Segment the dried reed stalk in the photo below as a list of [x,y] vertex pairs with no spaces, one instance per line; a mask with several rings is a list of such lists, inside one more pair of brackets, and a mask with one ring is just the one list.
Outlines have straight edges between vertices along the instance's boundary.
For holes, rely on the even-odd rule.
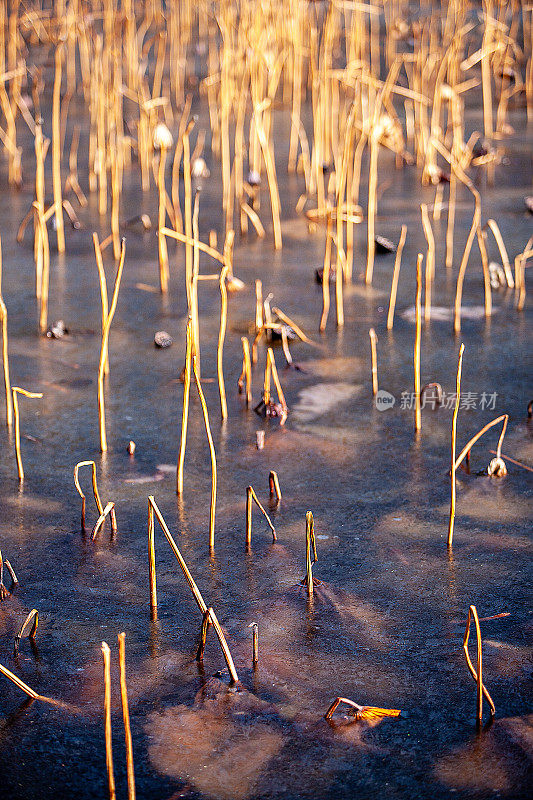
[[275,471],[271,470],[269,473],[269,491],[271,499],[274,495],[279,503],[282,497],[278,476]]
[[257,333],[262,329],[263,325],[263,308],[262,287],[262,283],[260,279],[256,279],[255,284],[256,303],[255,320],[255,327]]
[[208,411],[203,391],[201,385],[197,364],[197,357],[193,354],[192,361],[192,368],[202,408],[204,423],[210,451],[212,477],[211,484],[210,518],[209,527],[209,545],[210,549],[214,549],[215,519],[216,503],[217,481],[217,475],[216,456],[209,422]]
[[130,724],[126,676],[125,649],[125,633],[123,632],[118,635],[119,653],[120,685],[122,710],[125,733],[126,756],[127,772],[128,794],[129,800],[135,800],[136,793],[133,756],[132,738]]
[[213,625],[221,646],[232,681],[237,682],[238,678],[231,655],[225,637],[212,608],[208,608],[169,530],[153,496],[148,497],[148,520],[150,579],[150,603],[152,611],[152,618],[157,620],[157,600],[155,558],[154,525],[154,515],[155,515],[172,550],[186,578],[202,616],[208,612],[209,621]]
[[224,634],[213,609],[210,607],[208,610],[210,621],[215,631],[221,647],[228,669],[232,683],[234,684],[238,683],[238,677],[230,651]]
[[514,288],[514,282],[511,270],[511,267],[506,247],[498,225],[495,220],[489,219],[485,227],[489,227],[493,234],[499,250],[503,268],[505,273],[507,284],[509,288]]
[[314,530],[314,523],[312,511],[308,511],[306,514],[306,575],[305,582],[307,589],[307,593],[310,598],[313,594],[314,590],[312,570],[312,565],[318,560],[316,548],[316,544]]
[[[159,231],[164,235],[186,244],[188,246],[192,247],[196,246],[199,251],[203,252],[217,260],[222,264],[224,264],[224,255],[211,246],[206,244],[199,240],[175,230],[164,227]],[[192,269],[191,271],[191,278],[192,276]]]
[[38,612],[36,609],[32,609],[25,619],[20,628],[18,633],[15,638],[14,643],[14,654],[15,658],[18,653],[21,640],[27,635],[30,640],[34,641],[38,624]]
[[54,203],[54,211],[56,223],[58,253],[63,253],[65,249],[61,172],[61,138],[60,123],[61,85],[63,50],[63,46],[60,42],[56,49],[55,56],[55,74],[53,91],[52,114],[52,168]]
[[82,500],[81,517],[81,523],[82,529],[85,529],[85,521],[86,499],[85,495],[82,490],[79,481],[79,468],[83,466],[91,466],[92,470],[92,481],[93,493],[99,516],[103,513],[103,506],[101,502],[97,486],[96,469],[96,465],[94,461],[89,460],[76,463],[74,470],[74,482],[77,490]]
[[[472,604],[469,608],[463,642],[463,647],[468,669],[477,685],[477,711],[476,716],[477,724],[481,725],[482,721],[483,707],[483,696],[489,704],[490,715],[493,719],[495,715],[495,705],[488,691],[483,683],[482,676],[482,644],[480,627],[476,607]],[[470,658],[468,647],[471,620],[473,618],[476,630],[477,652],[477,671],[474,667]]]
[[454,229],[457,186],[457,178],[452,172],[450,179],[449,190],[448,211],[446,235],[446,249],[445,264],[447,269],[452,267],[453,261],[454,239]]
[[[220,273],[219,282],[221,299],[220,322],[217,350],[217,372],[222,419],[225,420],[228,416],[226,396],[223,371],[223,349],[227,323],[227,296],[226,279],[230,269],[230,263],[226,263],[222,268]],[[226,241],[223,252],[227,252],[230,247],[228,240],[233,241],[234,231],[229,231],[226,237]]]
[[242,393],[244,385],[246,385],[246,405],[249,406],[252,402],[251,379],[251,368],[250,349],[248,339],[245,337],[241,337],[243,353],[242,370],[238,380],[238,387],[239,393]]
[[158,221],[158,228],[159,232],[158,239],[159,265],[160,289],[162,294],[166,294],[168,291],[169,267],[168,254],[165,237],[161,232],[165,226],[166,218],[166,198],[165,175],[165,168],[167,156],[167,148],[163,143],[160,148],[160,153],[158,173],[159,204]]
[[92,541],[94,541],[103,526],[108,515],[110,516],[113,534],[117,531],[117,526],[115,508],[115,503],[111,501],[106,504],[106,505],[94,526],[91,537]]
[[[102,250],[97,232],[93,232],[93,242],[99,278],[102,315],[101,329],[102,337],[108,313],[108,298],[106,277],[103,263]],[[106,347],[104,370],[105,375],[109,374],[109,365],[108,348]]]
[[465,273],[473,242],[481,220],[480,199],[479,193],[474,189],[470,187],[473,192],[475,200],[475,208],[471,227],[468,235],[460,265],[457,281],[454,316],[454,329],[455,333],[459,333],[461,328],[461,307],[462,291]]
[[15,430],[15,450],[19,482],[21,485],[24,480],[24,472],[22,462],[20,446],[20,425],[18,400],[17,396],[19,393],[28,398],[33,399],[41,399],[44,394],[31,392],[16,386],[12,387],[12,397],[14,414]]
[[105,364],[107,359],[109,335],[111,324],[116,310],[120,285],[123,269],[125,257],[125,239],[123,238],[121,244],[121,252],[115,280],[111,303],[102,333],[101,349],[99,362],[98,375],[98,403],[100,444],[101,452],[107,452],[107,440],[105,422],[104,378]]
[[248,550],[251,546],[252,528],[252,501],[255,502],[265,518],[271,530],[273,538],[273,542],[277,540],[276,532],[274,526],[264,508],[258,499],[256,494],[252,486],[248,486],[246,490],[246,547]]
[[37,699],[43,700],[47,700],[47,698],[44,698],[38,694],[9,670],[0,663],[0,673],[2,674],[7,678],[29,697],[34,700]]
[[372,385],[373,395],[376,395],[378,391],[378,383],[377,360],[377,336],[373,327],[369,330],[369,334],[371,346],[371,357]]
[[182,423],[181,430],[180,449],[178,458],[177,479],[177,486],[176,490],[178,495],[183,494],[183,485],[184,463],[186,445],[188,421],[189,402],[192,364],[192,321],[189,316],[186,328],[186,349],[183,385]]
[[395,709],[386,709],[368,706],[362,706],[347,698],[340,697],[336,697],[329,707],[324,717],[328,720],[331,719],[338,706],[342,703],[346,705],[351,709],[349,713],[354,716],[357,721],[367,719],[376,719],[386,717],[399,717],[402,711]]
[[108,787],[110,800],[116,800],[115,782],[114,775],[112,747],[111,706],[111,685],[110,662],[110,649],[106,642],[102,642],[101,648],[103,659],[104,687],[104,717],[105,735],[106,757],[106,763],[108,778]]
[[2,246],[0,237],[0,318],[2,329],[2,354],[4,383],[6,402],[6,423],[9,428],[13,423],[13,409],[11,387],[9,368],[8,349],[7,309],[3,298],[2,289]]
[[267,175],[270,196],[272,217],[273,221],[274,243],[275,250],[282,248],[281,222],[281,208],[276,174],[275,161],[272,154],[270,145],[266,137],[263,120],[265,109],[266,111],[265,103],[270,101],[265,101],[260,105],[255,107],[253,117],[256,132],[264,159]]
[[375,219],[377,211],[377,190],[379,141],[381,133],[380,128],[377,124],[377,113],[381,103],[381,98],[376,103],[372,133],[370,137],[370,154],[368,188],[367,237],[367,261],[365,275],[365,282],[367,285],[372,283],[375,253]]
[[455,456],[456,452],[457,418],[459,408],[462,364],[464,348],[464,344],[461,342],[458,359],[456,382],[456,395],[455,404],[452,421],[451,442],[451,490],[450,511],[447,544],[448,548],[452,547],[454,528],[456,497],[456,485],[455,481],[456,467],[456,461]]
[[390,293],[389,306],[387,318],[387,330],[392,330],[394,321],[394,316],[398,284],[401,262],[402,254],[406,238],[407,229],[407,225],[402,225],[399,242],[397,247],[391,287]]
[[415,432],[421,431],[421,408],[420,389],[421,385],[420,374],[421,327],[421,306],[422,284],[422,271],[421,267],[423,258],[423,255],[419,253],[417,257],[416,276],[416,288],[415,311],[416,323],[414,353],[414,383],[415,405]]
[[322,278],[322,284],[323,306],[319,326],[319,331],[323,332],[326,327],[330,304],[330,290],[329,281],[331,261],[332,229],[332,220],[331,215],[329,212],[327,216],[325,251]]
[[203,657],[204,655],[207,638],[208,629],[211,623],[210,618],[209,609],[203,614],[201,627],[200,632],[200,642],[197,650],[196,659],[199,662],[203,661]]
[[424,232],[428,246],[426,260],[425,289],[424,318],[425,322],[429,322],[431,315],[431,306],[432,286],[435,270],[435,241],[428,213],[427,205],[424,203],[420,205]]
[[502,430],[498,442],[496,454],[497,459],[501,459],[501,451],[504,438],[509,417],[508,414],[503,414],[488,423],[469,440],[455,461],[455,470],[457,470],[465,458],[469,456],[472,447],[489,429],[501,422],[503,422]]
[[302,329],[287,315],[278,307],[274,306],[273,305],[272,312],[278,316],[280,320],[290,327],[298,337],[302,341],[309,344],[313,344],[313,342],[310,338],[306,336]]
[[[11,593],[4,584],[3,579],[4,563],[1,551],[0,549],[0,603],[12,594]],[[6,561],[6,567],[9,562]]]

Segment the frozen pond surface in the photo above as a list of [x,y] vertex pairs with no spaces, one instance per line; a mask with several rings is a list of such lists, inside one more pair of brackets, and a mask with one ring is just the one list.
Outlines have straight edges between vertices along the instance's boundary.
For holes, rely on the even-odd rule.
[[[508,460],[508,477],[499,480],[475,474],[487,466],[499,435],[494,428],[472,451],[471,474],[459,471],[453,555],[446,551],[451,406],[423,410],[422,436],[413,438],[413,415],[401,393],[412,393],[414,270],[417,251],[426,252],[418,203],[433,201],[434,189],[421,189],[413,167],[395,171],[393,155],[384,153],[380,168],[391,182],[379,202],[378,232],[397,241],[402,223],[408,225],[393,332],[385,329],[393,256],[376,256],[374,287],[365,290],[359,278],[365,263],[365,226],[356,227],[355,281],[345,294],[345,330],[336,332],[332,313],[324,336],[317,333],[322,294],[313,274],[323,261],[324,231],[309,234],[305,220],[294,212],[302,181],[278,169],[283,208],[283,250],[274,253],[271,238],[236,243],[235,272],[246,288],[230,297],[224,364],[230,418],[221,426],[216,378],[219,295],[216,284],[201,284],[200,316],[203,386],[210,412],[219,476],[215,554],[208,553],[210,467],[200,406],[192,391],[183,501],[176,499],[174,469],[179,449],[186,314],[183,248],[170,245],[171,279],[168,299],[141,286],[158,286],[157,234],[128,231],[124,275],[110,340],[110,375],[106,384],[109,453],[99,452],[96,382],[99,351],[100,299],[91,232],[109,233],[92,196],[79,231],[67,230],[67,254],[51,258],[50,320],[63,318],[72,333],[58,341],[37,337],[31,236],[18,246],[14,235],[34,196],[30,180],[18,194],[6,189],[0,195],[4,295],[8,309],[12,383],[44,394],[43,400],[21,400],[22,444],[26,481],[19,491],[12,442],[4,428],[0,460],[0,547],[16,570],[21,586],[0,608],[0,661],[37,691],[80,708],[75,714],[36,702],[25,708],[15,687],[2,680],[0,698],[0,776],[2,796],[34,800],[103,798],[107,791],[102,713],[101,640],[108,641],[117,664],[116,634],[126,632],[128,683],[138,797],[149,799],[369,798],[527,797],[531,764],[531,473]],[[444,266],[445,220],[436,224],[437,259],[434,318],[422,334],[422,384],[438,380],[447,396],[454,391],[459,343],[464,341],[463,392],[472,398],[458,417],[458,448],[495,415],[510,414],[503,453],[533,467],[533,429],[525,411],[531,396],[531,303],[518,315],[512,290],[495,291],[493,319],[473,312],[483,304],[482,274],[476,249],[466,272],[462,334],[455,338],[450,317],[458,262],[471,220],[471,202],[466,190],[458,205],[453,279]],[[242,336],[252,332],[255,278],[314,341],[290,345],[301,371],[285,369],[281,346],[274,351],[290,412],[285,427],[259,418],[237,393]],[[531,191],[531,131],[511,112],[515,135],[501,143],[506,161],[495,169],[495,186],[487,186],[481,169],[476,174],[483,198],[483,216],[497,219],[512,260],[533,232],[522,198]],[[147,496],[153,493],[197,583],[225,629],[243,687],[229,694],[222,655],[210,634],[202,670],[194,660],[201,618],[171,551],[157,531],[159,622],[150,622],[147,555]],[[80,503],[71,478],[75,462],[95,459],[102,499],[115,501],[119,532],[112,538],[108,525],[95,543],[79,531]],[[483,676],[498,710],[493,726],[478,735],[475,726],[475,691],[461,649],[468,605],[477,605],[484,641]],[[373,723],[326,722],[322,716],[337,694],[367,705],[403,709],[402,718]],[[219,164],[214,162],[201,195],[200,234],[205,242],[212,227],[221,232]],[[319,557],[314,573],[322,582],[310,603],[298,585],[305,572],[305,511],[313,510]],[[252,552],[244,553],[245,489],[251,483],[275,524],[278,540],[274,545],[265,522],[255,512]],[[379,413],[372,401],[368,329],[373,326],[378,334],[379,385],[397,399],[392,409]],[[113,670],[113,721],[117,790],[125,797],[125,763],[117,671]],[[124,219],[142,211],[156,219],[153,194],[140,196],[137,174],[125,176]],[[24,640],[16,660],[11,653],[18,626],[32,607],[40,611],[35,653]],[[284,498],[277,506],[268,501],[268,472],[277,470]],[[253,381],[254,402],[259,402],[266,351],[261,344]],[[251,622],[259,623],[259,667],[251,670]],[[175,339],[172,348],[156,351],[152,337],[163,328]],[[257,429],[266,431],[264,451],[255,448]],[[105,253],[108,283],[115,272],[110,252]],[[480,125],[479,111],[468,113],[469,129]],[[201,105],[199,126],[207,127],[206,107]],[[93,525],[95,509],[88,498],[88,524]],[[137,444],[133,458],[125,451],[130,438]]]

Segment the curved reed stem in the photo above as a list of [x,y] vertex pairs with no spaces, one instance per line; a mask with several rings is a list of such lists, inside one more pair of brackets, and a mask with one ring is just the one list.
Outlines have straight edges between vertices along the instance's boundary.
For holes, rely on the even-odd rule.
[[464,348],[464,344],[461,343],[459,353],[456,380],[456,393],[455,406],[452,421],[451,444],[451,492],[450,509],[447,544],[448,548],[452,547],[454,528],[456,497],[456,484],[455,480],[456,468],[456,459],[455,461],[456,444],[457,419],[460,401],[460,393],[461,379],[462,363]]
[[44,394],[31,392],[16,386],[12,387],[12,396],[14,413],[15,427],[15,450],[18,474],[19,482],[22,484],[24,480],[24,472],[21,455],[20,442],[20,430],[19,409],[17,395],[21,394],[26,397],[32,399],[41,399]]

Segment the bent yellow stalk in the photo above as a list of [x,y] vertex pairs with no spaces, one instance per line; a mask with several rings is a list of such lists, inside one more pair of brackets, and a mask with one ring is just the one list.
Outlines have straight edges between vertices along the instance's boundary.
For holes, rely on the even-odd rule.
[[394,321],[394,316],[398,284],[401,262],[402,254],[406,238],[407,229],[407,225],[402,225],[400,237],[396,252],[394,268],[390,294],[388,314],[387,317],[387,330],[392,330]]
[[199,376],[197,364],[197,357],[193,354],[192,361],[192,368],[202,408],[205,428],[209,446],[211,462],[212,477],[211,486],[210,517],[209,528],[209,544],[210,550],[214,548],[215,517],[216,505],[217,477],[216,456],[212,437],[210,427],[207,407]]
[[93,493],[99,516],[102,515],[104,509],[100,499],[97,485],[96,470],[96,466],[95,462],[91,460],[78,462],[74,468],[74,480],[75,486],[82,500],[81,517],[81,523],[82,529],[85,529],[85,521],[86,499],[85,495],[82,490],[79,480],[79,469],[83,466],[91,466],[92,472],[92,481]]
[[15,450],[19,482],[19,483],[23,483],[24,479],[24,473],[21,455],[20,444],[20,425],[18,400],[17,395],[21,394],[26,397],[32,399],[41,399],[44,394],[31,392],[16,386],[12,387],[12,395],[15,426]]
[[107,352],[110,328],[116,309],[125,256],[125,239],[123,238],[121,244],[121,252],[113,292],[111,304],[102,333],[102,338],[101,349],[98,372],[98,404],[99,422],[100,442],[101,452],[107,452],[107,441],[105,421],[104,380],[104,374]]
[[264,508],[258,499],[256,494],[252,486],[248,486],[246,490],[246,547],[248,550],[251,546],[252,526],[252,501],[255,502],[265,518],[271,530],[273,538],[273,542],[277,540],[276,532],[274,526]]

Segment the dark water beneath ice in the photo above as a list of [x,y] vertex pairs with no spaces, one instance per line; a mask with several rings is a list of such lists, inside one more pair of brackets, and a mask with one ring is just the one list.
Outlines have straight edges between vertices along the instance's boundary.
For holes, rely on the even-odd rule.
[[[391,181],[379,204],[378,232],[397,241],[402,222],[408,225],[393,332],[385,329],[393,256],[376,256],[374,288],[363,288],[365,225],[356,229],[355,281],[345,294],[345,329],[336,332],[332,310],[326,334],[317,334],[322,295],[313,273],[323,260],[324,230],[311,234],[293,209],[303,185],[285,173],[287,118],[281,111],[276,155],[284,215],[282,252],[274,253],[271,240],[236,242],[235,273],[247,287],[230,297],[224,363],[230,419],[220,425],[216,379],[204,383],[217,456],[219,478],[215,554],[210,558],[207,543],[210,481],[209,458],[199,404],[193,390],[183,500],[176,502],[174,469],[179,446],[185,325],[184,252],[170,244],[171,278],[169,299],[136,287],[140,283],[158,286],[156,234],[125,231],[128,255],[110,341],[111,372],[105,388],[109,453],[99,454],[96,383],[99,349],[100,299],[90,232],[109,233],[92,197],[80,231],[67,230],[67,253],[51,259],[50,320],[63,318],[72,332],[61,342],[37,337],[31,236],[17,246],[14,232],[32,200],[31,162],[25,160],[26,188],[18,194],[7,189],[3,164],[0,210],[12,382],[45,395],[42,401],[21,399],[25,485],[19,491],[11,439],[4,428],[0,462],[0,547],[19,575],[20,589],[0,607],[0,661],[37,691],[79,707],[77,715],[37,702],[23,709],[21,693],[3,679],[0,697],[1,796],[41,800],[60,797],[99,798],[107,794],[102,712],[103,693],[100,642],[106,639],[117,663],[116,634],[126,631],[128,681],[138,797],[145,798],[294,798],[526,796],[531,762],[531,473],[508,462],[509,476],[498,480],[474,474],[488,465],[498,435],[494,429],[472,451],[472,474],[459,473],[453,556],[446,551],[451,409],[424,410],[421,439],[413,438],[413,412],[400,407],[401,392],[412,390],[413,326],[401,313],[413,305],[416,253],[425,250],[418,203],[433,201],[433,189],[421,189],[413,168],[395,172],[392,157],[382,153],[379,182]],[[511,416],[502,452],[533,466],[532,428],[525,412],[531,396],[531,302],[517,315],[513,291],[494,292],[494,318],[465,318],[461,338],[454,337],[450,321],[432,321],[422,335],[422,382],[439,381],[447,393],[454,392],[458,347],[464,341],[463,391],[477,394],[476,408],[460,410],[458,446],[501,412]],[[313,338],[315,345],[294,344],[291,352],[304,371],[284,370],[281,348],[275,353],[290,412],[285,429],[245,408],[236,388],[240,367],[240,339],[254,320],[254,279],[263,279],[263,290]],[[153,493],[202,592],[226,630],[243,690],[229,695],[224,683],[207,680],[224,665],[219,647],[209,638],[202,671],[193,660],[201,618],[164,537],[157,539],[159,623],[150,623],[147,558],[147,496]],[[512,114],[517,134],[504,142],[506,163],[496,167],[494,187],[482,185],[484,219],[495,216],[513,260],[533,231],[522,200],[531,190],[531,135]],[[102,499],[115,501],[119,529],[113,540],[107,527],[95,544],[79,532],[79,502],[71,476],[75,462],[95,459]],[[485,681],[498,709],[495,723],[480,735],[475,730],[475,691],[461,649],[466,612],[473,602],[481,618],[508,614],[482,623]],[[437,226],[437,271],[434,304],[448,309],[453,301],[457,266],[471,220],[471,202],[466,192],[458,203],[453,278],[445,273],[443,245],[446,214]],[[406,712],[404,717],[379,723],[328,724],[322,716],[335,695]],[[219,299],[216,285],[200,284],[202,377],[215,379]],[[295,586],[305,573],[305,511],[313,510],[319,557],[314,574],[324,582],[311,604]],[[252,483],[276,525],[277,545],[255,511],[252,553],[244,550],[245,487]],[[221,227],[219,170],[215,162],[201,197],[200,236]],[[379,385],[398,398],[392,411],[378,412],[372,402],[368,329],[378,331]],[[113,723],[115,766],[119,795],[125,796],[125,761],[117,674],[114,670]],[[123,219],[145,210],[155,219],[153,196],[141,197],[137,173],[126,174]],[[31,607],[40,610],[35,654],[24,640],[17,660],[11,654],[17,628]],[[476,249],[467,270],[464,306],[483,306],[481,268]],[[284,498],[277,507],[268,503],[268,470],[278,471]],[[259,622],[260,663],[252,671],[250,622]],[[152,336],[162,328],[176,339],[171,349],[156,351]],[[258,402],[266,350],[260,346],[253,390]],[[497,393],[494,409],[480,407],[481,392]],[[266,430],[264,451],[255,450],[256,430]],[[105,263],[110,284],[115,270],[108,250]],[[125,451],[130,438],[138,445],[133,459]],[[480,125],[478,112],[470,112],[470,128]],[[261,217],[269,222],[266,196]],[[96,518],[88,501],[88,524]]]

